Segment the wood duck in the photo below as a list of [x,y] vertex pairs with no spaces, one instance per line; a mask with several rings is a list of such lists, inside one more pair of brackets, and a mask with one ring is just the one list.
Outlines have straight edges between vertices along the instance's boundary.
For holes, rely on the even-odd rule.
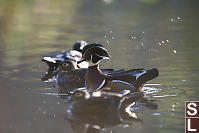
[[88,89],[92,91],[96,91],[101,90],[108,91],[117,92],[121,91],[125,89],[133,91],[142,91],[142,87],[147,81],[151,80],[159,75],[158,69],[154,68],[149,70],[141,69],[133,69],[125,71],[125,70],[118,73],[112,74],[107,75],[100,70],[99,65],[100,61],[105,59],[109,59],[110,55],[106,49],[100,44],[96,43],[92,43],[85,46],[82,51],[82,61],[86,61],[89,63],[89,67],[87,71],[85,84]]
[[[84,46],[88,44],[87,43],[86,41],[78,41],[74,44],[73,49],[74,50],[69,50],[60,52],[55,54],[54,56],[48,57],[44,57],[43,56],[42,61],[46,62],[47,66],[48,64],[48,69],[45,75],[41,78],[43,82],[44,81],[45,81],[57,75],[52,75],[55,74],[57,73],[53,73],[58,67],[61,62],[68,60],[77,64],[77,68],[88,68],[88,64],[87,62],[83,62],[78,64],[76,62],[81,60],[82,56],[81,52]],[[68,71],[72,69],[68,69],[67,71]]]
[[[69,60],[68,60],[61,62],[58,68],[55,72],[57,74],[53,74],[56,75],[56,84],[57,88],[62,89],[62,93],[68,93],[73,89],[77,88],[84,87],[85,74],[86,74],[87,69],[85,68],[79,68],[78,70],[77,63],[74,62]],[[67,70],[71,69],[70,70],[70,71]]]

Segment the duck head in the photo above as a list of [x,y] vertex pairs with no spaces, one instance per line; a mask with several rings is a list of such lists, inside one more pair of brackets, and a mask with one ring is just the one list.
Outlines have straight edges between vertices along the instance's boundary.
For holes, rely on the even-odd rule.
[[85,46],[84,47],[82,51],[82,55],[83,61],[85,61],[89,62],[89,66],[94,66],[98,64],[99,64],[100,61],[104,59],[108,59],[110,58],[110,54],[108,52],[103,46],[103,45],[96,43],[93,43],[89,44]]
[[81,52],[82,52],[82,51],[85,45],[86,46],[88,43],[86,41],[80,40],[82,41],[78,41],[74,44],[73,49],[74,50]]
[[62,62],[61,62],[59,66],[59,71],[63,72],[67,72],[74,69],[77,69],[77,63],[73,61],[69,60],[67,60]]
[[81,101],[79,102],[84,101],[90,98],[90,95],[87,91],[77,90],[72,94],[72,100],[77,102],[79,101]]

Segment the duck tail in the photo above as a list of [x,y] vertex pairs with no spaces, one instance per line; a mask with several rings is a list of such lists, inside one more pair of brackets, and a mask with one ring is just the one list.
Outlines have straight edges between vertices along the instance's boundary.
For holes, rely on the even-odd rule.
[[52,63],[56,63],[56,60],[54,58],[50,57],[43,57],[41,61]]
[[159,72],[157,68],[151,68],[153,69],[146,70],[143,74],[138,77],[136,82],[137,86],[137,88],[138,88],[144,84],[148,81],[153,79],[157,77],[159,74]]

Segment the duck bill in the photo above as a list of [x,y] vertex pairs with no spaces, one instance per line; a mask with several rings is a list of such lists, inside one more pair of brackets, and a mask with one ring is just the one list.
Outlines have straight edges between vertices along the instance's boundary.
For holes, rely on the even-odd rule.
[[83,62],[84,61],[85,61],[87,60],[83,58],[79,61],[77,61],[77,64],[79,64]]

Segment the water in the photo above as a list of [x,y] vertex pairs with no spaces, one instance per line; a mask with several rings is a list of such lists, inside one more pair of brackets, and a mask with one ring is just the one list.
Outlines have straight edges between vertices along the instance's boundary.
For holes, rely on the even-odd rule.
[[66,107],[63,100],[57,94],[58,90],[53,87],[53,83],[45,83],[40,80],[47,67],[40,61],[41,57],[53,54],[64,49],[70,49],[75,41],[80,40],[85,40],[89,42],[99,42],[105,45],[111,55],[111,60],[102,62],[100,67],[118,69],[123,68],[127,69],[134,68],[148,68],[157,67],[160,72],[160,76],[151,82],[146,88],[149,97],[155,100],[158,105],[158,109],[154,110],[146,108],[142,108],[137,110],[139,116],[143,121],[143,123],[134,123],[130,126],[122,126],[111,127],[100,132],[128,133],[137,132],[145,133],[149,131],[156,133],[179,133],[184,132],[184,101],[189,100],[198,100],[198,85],[199,63],[198,58],[199,54],[198,37],[199,32],[198,25],[199,21],[198,14],[198,0],[189,1],[183,0],[133,0],[120,1],[114,0],[72,0],[62,1],[38,0],[28,1],[20,0],[16,1],[6,0],[0,0],[0,81],[1,85],[0,102],[1,107],[0,112],[0,133],[10,133],[17,132],[21,133],[46,132],[50,133],[59,132],[64,132],[71,133],[75,132],[70,123],[65,119],[66,115]]

